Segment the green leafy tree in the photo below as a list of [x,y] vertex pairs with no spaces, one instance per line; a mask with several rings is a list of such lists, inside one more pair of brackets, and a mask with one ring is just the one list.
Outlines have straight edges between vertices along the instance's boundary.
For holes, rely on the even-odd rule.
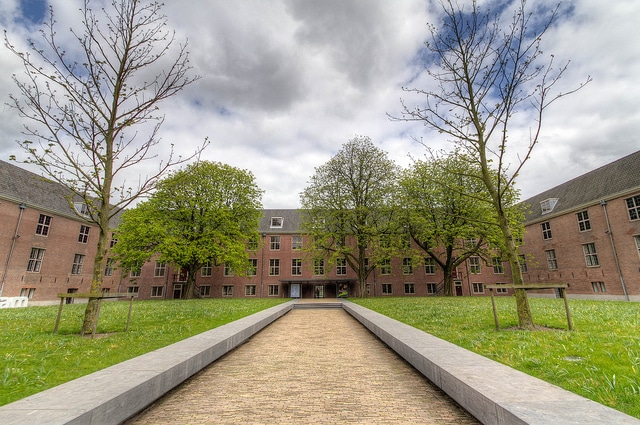
[[120,265],[126,270],[136,270],[154,255],[159,255],[159,260],[182,267],[187,273],[186,287],[182,294],[182,298],[191,298],[198,295],[196,280],[198,270],[205,264],[225,265],[241,276],[249,271],[247,242],[259,239],[258,227],[262,209],[261,202],[262,191],[258,188],[252,173],[225,164],[203,161],[188,166],[184,169],[173,173],[158,184],[157,190],[150,198],[133,209],[125,211],[116,230],[118,242],[113,249]]
[[329,263],[344,258],[349,267],[358,275],[359,286],[358,291],[361,297],[367,297],[366,279],[380,261],[391,257],[398,238],[397,210],[395,206],[394,196],[397,192],[397,181],[399,169],[395,163],[387,157],[386,153],[375,146],[368,137],[358,136],[345,143],[340,151],[324,165],[317,167],[307,188],[301,193],[302,217],[302,230],[311,237],[310,250],[318,255],[328,259]]
[[[504,253],[511,267],[512,281],[515,285],[522,285],[523,281],[518,262],[518,250],[508,213],[510,192],[516,177],[537,144],[541,130],[543,113],[552,103],[575,90],[564,93],[557,91],[558,83],[567,65],[556,67],[553,56],[547,61],[543,60],[540,45],[543,36],[558,16],[558,8],[550,10],[547,18],[543,18],[544,10],[538,8],[534,13],[527,10],[527,0],[521,0],[498,5],[492,10],[490,2],[486,11],[474,1],[461,4],[453,0],[442,0],[443,21],[440,28],[432,27],[430,40],[426,43],[428,64],[427,73],[432,84],[429,88],[408,88],[408,92],[423,96],[419,106],[410,106],[402,100],[403,114],[396,119],[422,122],[426,126],[450,137],[452,141],[481,172],[482,180],[490,197],[496,221],[502,233]],[[529,139],[519,155],[507,155],[513,145],[509,136],[513,118],[518,112],[529,115],[532,123]],[[533,328],[532,316],[525,290],[516,288],[515,295],[520,327]],[[517,3],[511,20],[503,21],[513,3]]]
[[[68,187],[74,195],[69,198],[71,205],[77,202],[83,204],[78,214],[98,226],[99,234],[90,290],[92,294],[100,294],[107,255],[110,220],[139,197],[149,193],[171,167],[195,157],[204,146],[187,159],[173,155],[173,147],[161,149],[158,133],[164,117],[158,114],[159,103],[177,93],[198,78],[188,76],[190,69],[186,45],[175,46],[175,35],[166,29],[166,17],[161,14],[161,3],[136,0],[114,0],[110,8],[91,9],[89,0],[84,0],[77,31],[71,28],[74,43],[63,46],[55,28],[53,7],[48,21],[40,32],[41,40],[28,40],[29,52],[22,52],[9,42],[5,31],[5,45],[22,60],[25,72],[20,76],[12,76],[20,95],[11,97],[11,104],[26,121],[23,133],[27,138],[19,143],[27,155],[25,161],[39,166],[47,176]],[[82,332],[89,332],[97,321],[98,301],[91,297],[86,308]],[[136,185],[130,186],[122,174],[152,160],[155,165],[145,174],[141,173]],[[157,152],[167,151],[165,158],[159,158]]]
[[[440,157],[432,156],[423,160],[415,161],[409,169],[405,170],[400,181],[402,205],[407,227],[413,241],[443,270],[444,276],[443,288],[445,296],[453,296],[453,271],[471,256],[479,256],[488,261],[497,252],[501,251],[501,234],[495,218],[490,197],[482,180],[480,168],[458,154]],[[514,223],[514,229],[522,228],[519,211],[515,204],[517,197],[512,195],[510,202],[511,207],[510,218]]]

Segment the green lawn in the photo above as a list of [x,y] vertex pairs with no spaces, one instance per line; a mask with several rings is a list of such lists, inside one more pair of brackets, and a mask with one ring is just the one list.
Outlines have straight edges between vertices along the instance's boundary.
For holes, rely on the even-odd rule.
[[0,309],[0,406],[68,381],[222,325],[286,301],[286,299],[211,299],[207,300],[171,301],[134,301],[129,333],[123,332],[130,302],[103,302],[97,333],[108,334],[95,339],[79,337],[85,304],[65,305],[58,335],[52,333],[57,313],[58,306],[11,309]]
[[[499,362],[636,417],[640,419],[640,303],[569,300],[575,331],[566,331],[566,318],[563,301],[559,299],[530,299],[535,324],[557,329],[536,331],[502,330],[496,333],[490,297],[442,298],[404,298],[389,298],[350,299],[357,303]],[[518,326],[513,297],[500,297],[496,299],[500,325],[505,328]]]

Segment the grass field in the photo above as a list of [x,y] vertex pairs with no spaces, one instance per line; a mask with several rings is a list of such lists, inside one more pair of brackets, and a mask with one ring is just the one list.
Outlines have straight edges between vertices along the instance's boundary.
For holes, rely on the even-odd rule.
[[[459,298],[374,298],[352,301],[487,357],[640,419],[640,303],[569,300],[575,331],[568,332],[563,301],[559,299],[530,299],[534,322],[552,329],[535,331],[503,330],[496,333],[490,297]],[[496,298],[501,327],[514,329],[518,324],[513,297]]]
[[[437,297],[417,298],[388,298],[350,299],[355,302],[485,356],[636,417],[640,418],[640,303],[634,303],[570,300],[575,331],[567,332],[563,301],[558,299],[530,299],[535,323],[551,329],[536,331],[504,330],[496,332],[489,297],[443,298]],[[98,329],[101,337],[94,339],[79,337],[84,305],[65,305],[59,335],[51,334],[58,307],[36,307],[0,310],[0,406],[7,403],[221,325],[285,301],[281,299],[213,299],[185,301],[135,301],[130,331],[123,333],[129,302],[104,303]],[[496,300],[501,326],[514,328],[517,324],[514,298],[501,297]]]
[[207,300],[169,301],[134,301],[129,333],[124,331],[130,302],[104,302],[102,307],[97,335],[95,339],[79,336],[86,304],[65,305],[58,335],[52,333],[57,313],[58,306],[0,309],[0,406],[57,385],[230,322],[286,301],[285,299],[211,299]]

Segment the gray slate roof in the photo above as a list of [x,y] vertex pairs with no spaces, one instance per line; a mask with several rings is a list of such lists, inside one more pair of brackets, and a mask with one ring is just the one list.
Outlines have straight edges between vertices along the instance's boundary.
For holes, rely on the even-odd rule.
[[[299,233],[300,225],[300,210],[296,209],[264,209],[262,218],[260,220],[259,229],[260,233],[289,233],[294,234]],[[272,217],[279,217],[283,218],[283,228],[271,228],[270,225]]]
[[[564,213],[598,203],[603,200],[610,200],[636,191],[640,192],[640,150],[629,155],[566,182],[523,201],[529,207],[526,216],[526,223]],[[557,203],[553,211],[542,216],[540,202],[551,198],[558,198]]]
[[69,205],[67,200],[71,193],[67,188],[60,184],[19,167],[4,161],[0,161],[0,197],[18,203],[24,203],[26,206],[51,212],[57,214],[70,217],[78,218]]

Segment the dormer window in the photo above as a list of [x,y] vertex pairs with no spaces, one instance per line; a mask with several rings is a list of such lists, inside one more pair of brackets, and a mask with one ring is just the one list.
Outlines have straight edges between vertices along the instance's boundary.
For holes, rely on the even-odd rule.
[[540,202],[542,213],[542,214],[546,214],[552,212],[556,205],[558,201],[558,198],[549,198]]
[[75,202],[74,205],[76,212],[81,215],[86,217],[90,215],[89,207],[86,203],[82,202]]
[[281,217],[271,217],[270,229],[271,228],[282,228],[283,226],[283,218]]

